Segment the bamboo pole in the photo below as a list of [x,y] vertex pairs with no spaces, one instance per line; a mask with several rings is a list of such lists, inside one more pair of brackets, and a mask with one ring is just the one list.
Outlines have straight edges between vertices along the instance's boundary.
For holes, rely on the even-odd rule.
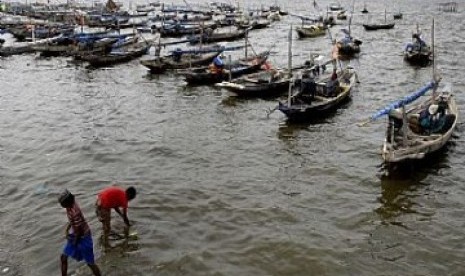
[[232,74],[231,70],[232,68],[232,60],[231,55],[228,55],[229,70],[228,74],[229,78],[229,82],[231,82],[232,78]]
[[292,52],[292,32],[293,26],[291,25],[289,33],[288,48],[288,78],[290,79],[289,83],[288,100],[288,107],[292,106],[291,105],[292,89],[292,79],[291,81],[292,75]]
[[432,102],[433,104],[436,97],[438,84],[437,82],[439,81],[439,80],[436,75],[436,61],[434,41],[434,26],[435,26],[434,22],[434,18],[433,17],[432,24],[431,36],[432,44],[432,49],[433,65],[432,72],[433,76],[433,80],[435,83],[435,87],[433,88],[432,97]]
[[246,30],[245,39],[245,58],[247,61],[248,55],[248,30]]
[[[408,123],[406,111],[405,105],[403,105],[402,108],[402,132],[403,138],[402,142],[403,146],[407,146],[408,138],[407,134],[408,130]],[[391,146],[394,142],[394,137],[392,137],[391,140]],[[393,127],[394,129],[394,124]]]

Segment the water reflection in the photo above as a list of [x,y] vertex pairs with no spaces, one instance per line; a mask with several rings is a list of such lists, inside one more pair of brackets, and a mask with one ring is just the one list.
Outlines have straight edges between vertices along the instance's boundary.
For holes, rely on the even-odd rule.
[[[281,122],[280,121],[278,135],[279,139],[286,141],[295,139],[302,130],[306,130],[311,131],[314,129],[319,130],[324,126],[330,124],[334,124],[336,116],[340,114],[343,110],[350,108],[352,102],[350,98],[337,109],[330,110],[325,112],[324,116],[316,117],[312,118],[307,121],[303,122],[292,122],[286,119]],[[278,110],[274,112],[279,112]]]
[[380,170],[381,194],[378,200],[382,205],[374,211],[381,217],[382,222],[386,224],[391,224],[405,227],[405,225],[397,219],[403,215],[410,214],[419,214],[423,216],[430,216],[427,214],[420,214],[416,203],[415,198],[424,194],[430,184],[424,181],[430,174],[438,174],[439,170],[447,166],[447,148],[437,153],[430,155],[427,159],[421,160],[416,160],[416,162],[408,162],[395,166],[390,166],[388,169],[382,165]]

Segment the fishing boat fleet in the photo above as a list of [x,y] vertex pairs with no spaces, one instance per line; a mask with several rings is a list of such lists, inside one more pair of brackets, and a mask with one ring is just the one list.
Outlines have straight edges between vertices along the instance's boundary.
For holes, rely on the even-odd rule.
[[[186,85],[214,85],[225,90],[233,97],[279,99],[276,106],[269,110],[268,115],[275,111],[281,112],[286,118],[288,123],[313,121],[338,108],[348,100],[359,79],[355,68],[343,65],[341,61],[353,59],[362,49],[362,41],[351,36],[351,16],[338,4],[332,4],[324,16],[306,16],[290,14],[302,20],[301,26],[289,27],[288,68],[275,68],[269,61],[270,49],[257,53],[247,38],[253,30],[268,28],[272,23],[289,14],[275,6],[255,11],[246,11],[225,3],[211,3],[208,7],[196,8],[189,5],[183,7],[166,5],[156,2],[138,6],[135,10],[123,11],[118,3],[108,0],[105,5],[72,7],[61,5],[51,7],[29,5],[3,6],[0,16],[0,56],[8,56],[35,52],[43,56],[70,56],[76,61],[85,63],[94,68],[104,67],[126,62],[142,57],[140,64],[148,69],[149,74],[162,74],[170,70],[184,78]],[[441,87],[442,79],[435,68],[433,34],[431,46],[424,40],[418,24],[410,42],[403,49],[405,61],[416,66],[426,66],[433,64],[433,80],[413,93],[372,115],[364,125],[386,115],[387,121],[385,140],[380,153],[385,163],[391,164],[420,159],[442,148],[449,140],[457,124],[458,112],[452,90]],[[300,39],[316,39],[320,36],[329,36],[331,43],[326,55],[311,55],[310,59],[296,65],[292,65],[292,43],[294,30]],[[348,16],[348,28],[342,28],[343,39],[332,39],[331,28],[337,20],[346,20]],[[363,24],[365,30],[391,29],[395,23],[387,23],[385,14],[385,22],[380,24]],[[244,51],[243,56],[234,59],[225,57],[225,51]],[[9,33],[16,41],[7,45],[1,34]],[[174,50],[162,55],[161,50],[170,45],[176,46]],[[223,42],[241,41],[239,45],[226,46]],[[150,49],[154,49],[156,55],[148,56]],[[431,89],[432,95],[428,97],[424,96]],[[148,32],[153,38],[146,38]]]

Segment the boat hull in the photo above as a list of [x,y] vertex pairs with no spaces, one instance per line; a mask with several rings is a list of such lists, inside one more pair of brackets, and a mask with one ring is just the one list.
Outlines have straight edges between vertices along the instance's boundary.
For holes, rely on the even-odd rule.
[[336,109],[349,100],[350,96],[351,90],[355,82],[356,78],[355,72],[350,72],[348,76],[348,82],[342,83],[341,82],[340,87],[341,91],[336,95],[331,97],[329,96],[320,96],[316,95],[310,103],[304,102],[295,101],[291,100],[292,104],[290,105],[286,102],[278,102],[278,109],[279,110],[286,115],[288,121],[295,122],[304,122],[319,118],[326,115],[329,112]]
[[[388,133],[383,145],[381,153],[383,159],[385,163],[399,163],[426,158],[430,155],[442,149],[447,144],[455,130],[458,118],[458,111],[454,96],[451,94],[447,94],[447,112],[448,114],[446,118],[446,131],[427,135],[416,134],[411,127],[411,123],[409,120],[409,128],[407,138],[406,145],[402,144],[398,142],[402,137],[396,134],[393,138],[388,137],[390,131],[388,127]],[[429,100],[421,104],[421,106],[428,106],[432,102],[430,98]],[[407,114],[414,114],[415,110],[411,112],[407,111]]]
[[386,29],[390,29],[394,28],[395,24],[393,23],[389,23],[391,24],[363,24],[363,27],[368,31],[375,30]]

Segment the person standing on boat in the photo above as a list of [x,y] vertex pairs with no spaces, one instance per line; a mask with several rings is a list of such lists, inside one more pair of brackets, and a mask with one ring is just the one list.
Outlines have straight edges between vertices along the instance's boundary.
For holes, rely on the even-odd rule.
[[327,95],[331,97],[337,96],[339,87],[339,83],[338,76],[336,70],[338,69],[334,68],[330,79],[327,83]]
[[316,89],[315,76],[314,78],[313,72],[307,71],[305,71],[302,75],[301,85],[301,89],[300,93],[306,101],[306,103],[310,104],[313,100],[315,97],[316,93]]
[[421,37],[420,35],[415,33],[415,34],[412,35],[413,39],[414,37],[415,42],[414,44],[419,51],[421,51],[421,49],[426,47],[426,43],[425,42]]
[[63,250],[61,257],[61,272],[63,276],[67,275],[68,261],[68,256],[78,261],[84,260],[92,271],[94,275],[99,276],[101,275],[100,269],[95,263],[93,249],[93,242],[91,232],[89,226],[86,221],[79,206],[75,200],[75,196],[66,189],[59,197],[58,200],[61,206],[66,209],[67,216],[69,221],[66,227],[65,232],[67,242]]
[[129,232],[130,223],[127,214],[128,202],[136,197],[136,190],[134,187],[130,187],[125,190],[121,189],[122,188],[112,186],[104,189],[99,193],[97,198],[96,205],[96,213],[99,220],[102,224],[103,230],[103,235],[104,245],[107,246],[109,245],[108,238],[111,231],[111,209],[113,209],[121,216],[124,221],[126,225],[125,233],[128,234]]

